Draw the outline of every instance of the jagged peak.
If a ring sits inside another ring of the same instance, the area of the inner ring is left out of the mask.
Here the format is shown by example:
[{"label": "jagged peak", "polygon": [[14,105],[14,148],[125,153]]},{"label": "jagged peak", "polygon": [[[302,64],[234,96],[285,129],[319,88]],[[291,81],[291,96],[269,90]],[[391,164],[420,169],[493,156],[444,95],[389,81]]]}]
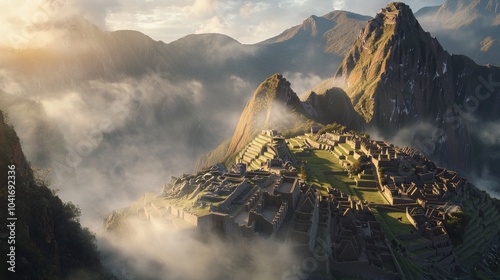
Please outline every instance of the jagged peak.
[{"label": "jagged peak", "polygon": [[390,2],[386,8],[382,8],[380,12],[370,21],[375,23],[382,24],[396,25],[396,31],[400,27],[404,25],[410,28],[414,26],[417,22],[417,21],[410,7],[404,3],[398,2]]},{"label": "jagged peak", "polygon": [[[422,59],[432,61],[431,65],[442,65],[447,63],[450,57],[435,38],[423,30],[409,6],[403,3],[395,2],[389,4],[384,8],[371,20],[367,24],[334,76],[347,84],[345,90],[358,111],[368,123],[372,119],[375,106],[374,97],[378,87],[386,81],[388,73],[392,75],[404,75],[411,72],[416,67],[424,67]],[[445,70],[439,70],[439,74],[444,74]]]},{"label": "jagged peak", "polygon": [[398,46],[404,42],[412,42],[405,45],[419,45],[422,40],[432,45],[436,52],[440,52],[443,50],[439,42],[428,33],[424,31],[409,6],[400,2],[393,2],[388,4],[386,8],[384,8],[372,19],[368,22],[355,44],[351,50],[350,55],[356,57],[355,62],[360,53],[368,49],[373,55],[378,49],[387,54],[387,48],[391,48]]}]

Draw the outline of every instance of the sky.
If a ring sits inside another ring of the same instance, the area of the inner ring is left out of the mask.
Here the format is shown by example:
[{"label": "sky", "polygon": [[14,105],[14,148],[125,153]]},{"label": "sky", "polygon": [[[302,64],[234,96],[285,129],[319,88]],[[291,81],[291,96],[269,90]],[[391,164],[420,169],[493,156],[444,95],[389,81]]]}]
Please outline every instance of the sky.
[{"label": "sky", "polygon": [[[18,1],[0,0],[0,8],[2,12],[0,16],[0,31],[7,36],[0,40],[0,45],[33,46],[45,44],[56,38],[57,33],[47,31],[51,23],[78,15],[82,15],[101,28],[111,31],[125,29],[141,31],[156,40],[161,40],[168,43],[192,33],[222,33],[230,36],[243,43],[256,43],[277,35],[286,29],[298,24],[311,15],[321,16],[335,10],[346,10],[366,15],[373,16],[387,4],[387,0],[271,0],[258,1],[238,0],[116,0],[28,0]],[[444,0],[410,0],[405,2],[410,5],[414,12],[423,7],[442,4]]]}]

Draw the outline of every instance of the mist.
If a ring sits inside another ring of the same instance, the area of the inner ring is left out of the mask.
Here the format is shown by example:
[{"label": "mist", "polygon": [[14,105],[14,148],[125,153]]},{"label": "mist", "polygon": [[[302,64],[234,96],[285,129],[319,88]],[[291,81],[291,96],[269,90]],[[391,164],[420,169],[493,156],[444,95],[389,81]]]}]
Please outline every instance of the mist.
[{"label": "mist", "polygon": [[[254,247],[241,252],[215,239],[204,243],[180,231],[160,227],[154,232],[150,231],[151,225],[141,224],[144,231],[125,241],[109,236],[103,229],[103,221],[113,210],[126,207],[146,192],[157,191],[174,176],[192,172],[196,160],[199,155],[212,149],[233,133],[242,107],[239,94],[249,92],[250,82],[234,74],[221,79],[224,83],[209,83],[195,79],[172,79],[161,73],[154,72],[138,77],[127,76],[121,79],[108,80],[102,79],[80,81],[77,85],[63,85],[58,92],[47,89],[32,97],[26,90],[13,94],[4,92],[0,93],[0,108],[7,112],[8,118],[17,130],[27,157],[34,168],[42,168],[42,173],[51,170],[45,181],[50,181],[50,186],[63,201],[72,202],[82,209],[81,224],[95,232],[106,264],[111,268],[126,267],[129,272],[113,271],[120,279],[131,279],[127,275],[138,274],[150,279],[160,279],[169,274],[169,279],[218,279],[230,271],[246,279],[259,275],[265,276],[272,272],[271,262],[260,263],[265,259],[254,250],[261,249],[264,255],[270,255],[269,246]],[[221,103],[211,92],[236,92],[234,99],[226,98],[227,103]],[[245,264],[249,258],[253,263],[248,270],[236,268],[234,259],[241,259]],[[20,89],[30,87],[17,80]],[[256,273],[254,267],[259,267]]]},{"label": "mist", "polygon": [[418,20],[424,29],[432,34],[432,36],[436,37],[444,48],[451,53],[459,55],[465,55],[473,59],[476,63],[485,65],[487,64],[500,65],[498,46],[498,26],[495,22],[495,15],[490,11],[483,10],[479,6],[478,11],[470,10],[466,7],[458,11],[454,11],[451,6],[448,10],[444,10],[438,15],[436,14],[437,10],[433,11],[428,11],[416,14]]},{"label": "mist", "polygon": [[201,234],[195,229],[177,229],[174,225],[163,222],[158,223],[130,218],[125,221],[126,225],[126,236],[118,233],[100,235],[99,246],[103,253],[103,261],[119,279],[263,279],[280,279],[285,270],[293,263],[297,261],[289,247],[261,239],[228,241],[222,239],[216,235],[208,232]]},{"label": "mist", "polygon": [[289,80],[292,85],[293,89],[297,94],[298,92],[299,97],[304,93],[321,83],[326,78],[320,77],[320,76],[308,73],[297,72],[289,73],[291,72],[286,72],[282,75],[288,80]]}]

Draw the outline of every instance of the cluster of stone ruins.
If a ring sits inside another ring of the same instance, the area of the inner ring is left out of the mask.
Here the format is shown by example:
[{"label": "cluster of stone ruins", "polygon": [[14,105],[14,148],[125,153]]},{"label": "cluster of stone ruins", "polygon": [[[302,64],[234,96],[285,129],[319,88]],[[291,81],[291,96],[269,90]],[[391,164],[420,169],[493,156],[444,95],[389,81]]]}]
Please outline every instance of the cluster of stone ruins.
[{"label": "cluster of stone ruins", "polygon": [[[221,165],[216,165],[192,175],[184,175],[178,178],[172,177],[172,181],[152,200],[150,213],[146,210],[145,216],[151,220],[157,218],[159,213],[178,217],[202,232],[215,231],[228,240],[262,238],[288,245],[297,251],[313,254],[319,243],[326,249],[328,261],[320,262],[319,269],[327,272],[332,270],[359,276],[360,271],[382,279],[400,279],[402,273],[390,244],[381,226],[370,209],[374,205],[365,201],[359,201],[332,186],[328,194],[320,193],[316,186],[301,179],[297,171],[299,164],[289,149],[286,140],[275,131],[264,131],[241,152],[230,170]],[[368,168],[360,174],[354,174],[357,185],[376,188],[389,203],[385,206],[400,209],[414,227],[414,232],[399,236],[400,239],[425,238],[426,242],[419,242],[415,249],[430,248],[428,257],[432,257],[445,267],[454,269],[455,260],[452,252],[453,247],[443,224],[450,212],[460,208],[456,205],[449,205],[445,200],[450,193],[461,193],[468,183],[455,173],[437,167],[420,153],[407,147],[401,149],[382,141],[375,141],[358,135],[327,133],[314,140],[306,138],[304,154],[309,149],[321,149],[329,151],[335,156],[346,170],[357,161],[363,162]],[[373,179],[371,184],[360,179]]]}]

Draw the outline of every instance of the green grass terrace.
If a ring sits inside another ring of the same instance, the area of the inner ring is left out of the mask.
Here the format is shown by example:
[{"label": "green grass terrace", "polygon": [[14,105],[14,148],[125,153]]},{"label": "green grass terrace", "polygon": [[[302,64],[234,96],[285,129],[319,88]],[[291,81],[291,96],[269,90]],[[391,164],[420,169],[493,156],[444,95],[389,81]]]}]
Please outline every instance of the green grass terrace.
[{"label": "green grass terrace", "polygon": [[[397,237],[397,235],[404,234],[409,234],[415,230],[406,217],[405,212],[388,210],[389,209],[383,209],[371,208],[372,212],[380,223],[383,230],[386,234],[388,240],[392,240],[396,241],[404,246],[412,245],[414,244],[406,244],[412,242],[423,242],[426,240],[418,239],[401,242]],[[422,270],[414,261],[409,258],[410,253],[404,254],[398,250],[394,252],[394,253],[406,279],[409,280],[418,280],[422,274]],[[401,221],[397,219],[401,217]]]},{"label": "green grass terrace", "polygon": [[[318,185],[323,193],[327,193],[330,188],[335,188],[346,194],[350,195],[360,200],[376,204],[388,204],[384,197],[379,193],[376,187],[357,187],[355,181],[349,177],[347,172],[341,165],[340,161],[328,151],[322,150],[311,150],[310,156],[300,156],[296,155],[297,160],[302,161],[307,161],[310,168],[308,175],[308,180],[312,183]],[[301,149],[292,149],[292,152],[299,152]]]}]

